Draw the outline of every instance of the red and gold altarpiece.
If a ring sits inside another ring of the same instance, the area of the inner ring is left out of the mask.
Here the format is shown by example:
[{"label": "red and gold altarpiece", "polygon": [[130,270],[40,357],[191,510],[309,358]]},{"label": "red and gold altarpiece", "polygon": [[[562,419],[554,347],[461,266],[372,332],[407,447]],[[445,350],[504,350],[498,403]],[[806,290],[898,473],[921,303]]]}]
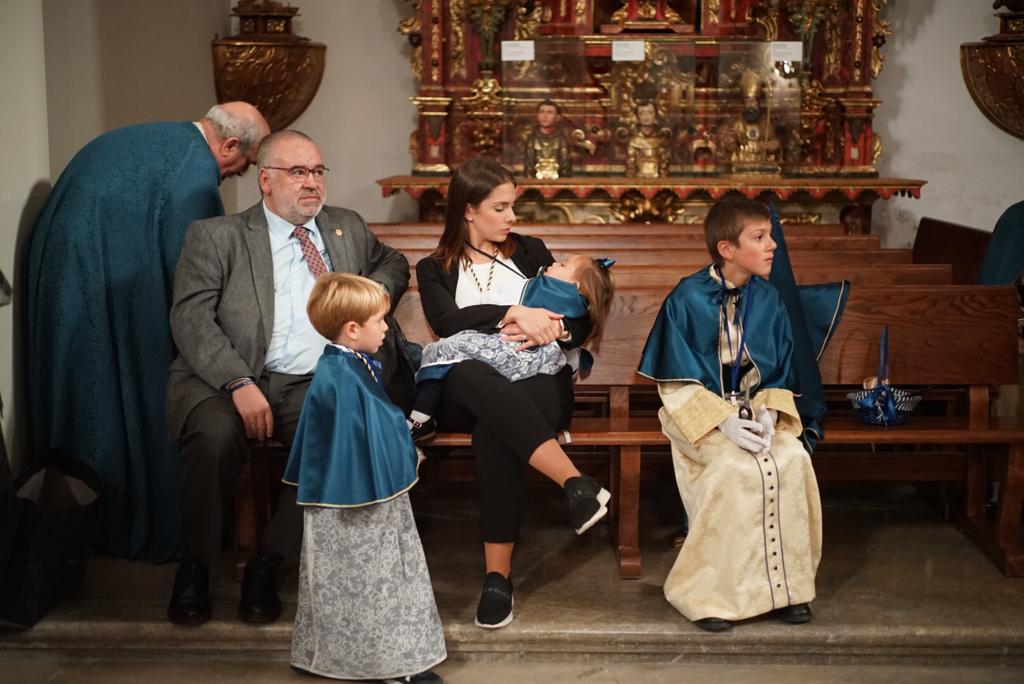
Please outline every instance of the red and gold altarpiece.
[{"label": "red and gold altarpiece", "polygon": [[533,221],[583,222],[701,221],[709,204],[730,191],[776,201],[791,221],[844,221],[852,232],[869,230],[871,203],[898,193],[918,197],[923,181],[877,177],[876,165],[884,147],[872,124],[879,101],[872,95],[871,82],[884,65],[882,46],[891,31],[880,13],[888,0],[409,0],[410,14],[398,27],[411,43],[411,66],[420,87],[412,100],[419,122],[411,137],[412,174],[379,180],[386,196],[404,190],[419,200],[422,220],[440,219],[448,176],[465,159],[488,156],[503,163],[520,177],[518,212]]}]

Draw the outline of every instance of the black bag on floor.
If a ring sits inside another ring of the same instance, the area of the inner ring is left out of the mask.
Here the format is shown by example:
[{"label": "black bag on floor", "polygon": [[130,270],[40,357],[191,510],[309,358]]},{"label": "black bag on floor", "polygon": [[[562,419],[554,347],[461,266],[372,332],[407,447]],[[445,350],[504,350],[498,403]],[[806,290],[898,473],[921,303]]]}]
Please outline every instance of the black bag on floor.
[{"label": "black bag on floor", "polygon": [[37,622],[61,599],[73,594],[82,580],[98,524],[98,478],[87,465],[64,458],[32,475],[14,494],[10,468],[5,454],[0,454],[0,585],[0,631],[16,631],[29,628]]}]

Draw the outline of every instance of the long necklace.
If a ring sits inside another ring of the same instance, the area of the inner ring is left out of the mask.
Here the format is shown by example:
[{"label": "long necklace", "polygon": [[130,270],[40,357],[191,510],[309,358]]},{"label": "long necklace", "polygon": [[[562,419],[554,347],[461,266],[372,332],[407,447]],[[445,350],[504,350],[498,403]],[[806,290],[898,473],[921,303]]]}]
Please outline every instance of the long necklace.
[{"label": "long necklace", "polygon": [[488,273],[486,288],[482,286],[474,271],[472,262],[471,261],[467,268],[480,294],[483,295],[490,292],[492,285],[495,268],[495,264],[497,263],[497,256],[499,252],[498,248],[495,244],[491,257],[491,261]]}]

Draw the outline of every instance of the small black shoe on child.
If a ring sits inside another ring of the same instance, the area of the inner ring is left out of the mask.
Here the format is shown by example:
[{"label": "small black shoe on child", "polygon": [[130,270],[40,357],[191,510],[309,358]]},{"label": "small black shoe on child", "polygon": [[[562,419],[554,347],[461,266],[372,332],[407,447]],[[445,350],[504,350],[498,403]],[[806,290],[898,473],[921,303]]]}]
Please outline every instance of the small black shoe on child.
[{"label": "small black shoe on child", "polygon": [[775,611],[775,615],[779,620],[788,624],[804,624],[812,621],[812,613],[808,603],[801,603],[782,608]]},{"label": "small black shoe on child", "polygon": [[428,670],[413,675],[409,675],[401,677],[382,680],[385,684],[402,684],[406,683],[419,684],[443,684],[443,678],[432,671]]},{"label": "small black shoe on child", "polygon": [[437,424],[435,419],[431,417],[422,423],[410,419],[411,425],[410,431],[414,444],[422,444],[429,441],[435,436],[437,428]]},{"label": "small black shoe on child", "polygon": [[694,621],[694,624],[698,627],[706,631],[713,632],[722,632],[730,630],[733,624],[729,621],[721,618],[714,617],[710,617]]},{"label": "small black shoe on child", "polygon": [[608,513],[607,504],[610,499],[610,493],[601,487],[590,476],[582,475],[569,478],[564,485],[564,489],[568,502],[572,524],[576,534],[582,534]]}]

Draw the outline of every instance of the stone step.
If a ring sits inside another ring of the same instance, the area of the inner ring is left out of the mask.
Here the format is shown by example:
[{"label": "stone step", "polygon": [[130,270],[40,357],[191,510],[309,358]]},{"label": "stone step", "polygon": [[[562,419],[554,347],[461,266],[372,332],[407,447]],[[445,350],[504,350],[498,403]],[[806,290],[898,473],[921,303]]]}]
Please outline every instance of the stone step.
[{"label": "stone step", "polygon": [[[765,617],[741,623],[728,633],[711,635],[692,626],[663,599],[660,586],[677,553],[673,545],[678,502],[667,496],[646,498],[642,514],[645,569],[641,580],[619,580],[606,524],[584,537],[573,536],[565,521],[564,502],[544,483],[529,483],[530,500],[540,502],[527,515],[512,574],[516,589],[516,618],[507,628],[489,632],[472,626],[482,572],[472,497],[450,497],[441,486],[424,485],[414,499],[451,659],[475,661],[573,660],[792,665],[838,664],[882,664],[1024,666],[1024,583],[1003,577],[985,555],[910,492],[896,498],[865,499],[825,496],[825,553],[818,577],[813,623],[794,627]],[[229,557],[219,570],[213,621],[197,629],[170,625],[163,616],[175,567],[94,558],[78,597],[65,601],[31,631],[0,637],[0,650],[8,653],[56,653],[89,657],[244,658],[287,662],[295,600],[295,571],[286,572],[281,589],[286,612],[277,623],[254,628],[235,619],[238,585],[232,581]]]}]

